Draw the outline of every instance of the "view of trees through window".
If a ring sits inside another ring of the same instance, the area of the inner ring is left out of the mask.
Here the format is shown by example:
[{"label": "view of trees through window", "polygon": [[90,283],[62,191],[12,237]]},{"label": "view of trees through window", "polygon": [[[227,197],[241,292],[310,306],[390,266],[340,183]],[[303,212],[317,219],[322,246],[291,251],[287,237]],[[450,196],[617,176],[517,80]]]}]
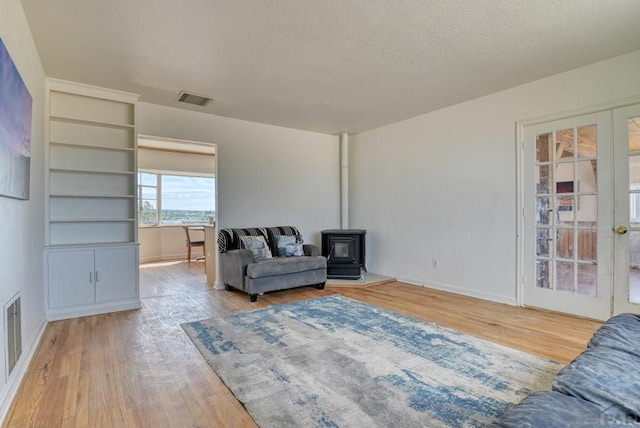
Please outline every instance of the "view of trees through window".
[{"label": "view of trees through window", "polygon": [[214,216],[215,194],[215,178],[211,177],[180,175],[160,174],[148,172],[138,172],[139,221],[141,225],[207,223],[209,216]]}]

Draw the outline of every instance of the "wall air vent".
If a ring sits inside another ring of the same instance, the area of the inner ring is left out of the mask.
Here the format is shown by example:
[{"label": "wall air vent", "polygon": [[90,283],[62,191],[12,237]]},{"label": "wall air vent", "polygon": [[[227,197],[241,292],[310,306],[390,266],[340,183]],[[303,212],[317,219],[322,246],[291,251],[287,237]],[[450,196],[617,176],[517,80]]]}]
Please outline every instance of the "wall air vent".
[{"label": "wall air vent", "polygon": [[178,102],[181,102],[201,106],[207,106],[212,100],[212,98],[187,92],[185,91],[181,91],[177,99]]},{"label": "wall air vent", "polygon": [[21,319],[20,298],[18,294],[4,306],[5,312],[5,334],[6,340],[5,347],[5,352],[7,364],[6,368],[7,372],[7,377],[11,374],[22,352],[21,333]]}]

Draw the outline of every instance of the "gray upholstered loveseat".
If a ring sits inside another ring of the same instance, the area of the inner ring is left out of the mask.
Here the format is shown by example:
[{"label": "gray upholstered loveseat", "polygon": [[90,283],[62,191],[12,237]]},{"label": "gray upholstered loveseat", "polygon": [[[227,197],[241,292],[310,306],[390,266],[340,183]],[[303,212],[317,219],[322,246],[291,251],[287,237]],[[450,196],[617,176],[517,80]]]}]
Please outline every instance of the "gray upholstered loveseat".
[{"label": "gray upholstered loveseat", "polygon": [[[321,255],[318,247],[310,244],[302,244],[299,230],[292,226],[281,226],[277,227],[243,228],[224,229],[220,230],[218,236],[218,244],[220,255],[220,266],[222,280],[227,290],[234,288],[249,293],[250,301],[255,302],[259,293],[312,285],[319,289],[323,289],[326,282],[326,258]],[[261,259],[262,252],[256,252],[256,248],[247,249],[247,243],[251,244],[247,237],[254,237],[265,241],[268,248],[270,257]],[[278,243],[285,240],[295,246],[293,252],[279,251]]]},{"label": "gray upholstered loveseat", "polygon": [[584,352],[560,371],[553,381],[551,391],[534,392],[517,405],[508,410],[492,427],[507,427],[511,428],[532,427],[552,428],[557,427],[597,427],[620,426],[640,426],[640,316],[632,314],[622,314],[609,319],[593,336]]}]

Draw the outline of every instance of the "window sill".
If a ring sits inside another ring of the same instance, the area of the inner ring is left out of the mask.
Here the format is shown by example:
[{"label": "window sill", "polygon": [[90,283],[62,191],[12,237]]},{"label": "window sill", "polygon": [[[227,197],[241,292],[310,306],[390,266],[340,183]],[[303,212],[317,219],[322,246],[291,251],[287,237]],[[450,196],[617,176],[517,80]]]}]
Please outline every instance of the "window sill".
[{"label": "window sill", "polygon": [[168,224],[146,225],[138,225],[139,230],[140,229],[146,229],[161,228],[180,227],[180,228],[184,226],[191,227],[209,226],[209,223],[189,223],[187,224]]}]

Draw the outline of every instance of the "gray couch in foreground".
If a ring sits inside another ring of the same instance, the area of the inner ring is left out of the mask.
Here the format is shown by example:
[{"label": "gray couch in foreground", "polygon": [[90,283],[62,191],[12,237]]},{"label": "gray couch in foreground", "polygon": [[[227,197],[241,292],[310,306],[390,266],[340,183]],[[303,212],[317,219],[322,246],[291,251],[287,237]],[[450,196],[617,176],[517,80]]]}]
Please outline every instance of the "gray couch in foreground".
[{"label": "gray couch in foreground", "polygon": [[610,319],[596,332],[590,341],[586,350],[558,373],[552,384],[552,391],[541,391],[531,394],[518,404],[510,409],[497,421],[490,426],[497,427],[542,427],[546,428],[561,427],[598,427],[621,426],[640,426],[640,316],[632,314],[621,314]]},{"label": "gray couch in foreground", "polygon": [[[227,290],[236,289],[241,290],[249,294],[250,301],[255,302],[259,293],[312,285],[319,289],[323,289],[326,282],[326,258],[322,256],[318,247],[310,244],[302,244],[299,255],[289,256],[280,256],[277,242],[283,237],[296,237],[301,241],[300,232],[294,226],[281,226],[277,227],[243,228],[224,229],[220,230],[218,236],[221,276]],[[263,237],[267,244],[272,257],[260,260],[256,255],[255,250],[247,249],[242,237]]]}]

